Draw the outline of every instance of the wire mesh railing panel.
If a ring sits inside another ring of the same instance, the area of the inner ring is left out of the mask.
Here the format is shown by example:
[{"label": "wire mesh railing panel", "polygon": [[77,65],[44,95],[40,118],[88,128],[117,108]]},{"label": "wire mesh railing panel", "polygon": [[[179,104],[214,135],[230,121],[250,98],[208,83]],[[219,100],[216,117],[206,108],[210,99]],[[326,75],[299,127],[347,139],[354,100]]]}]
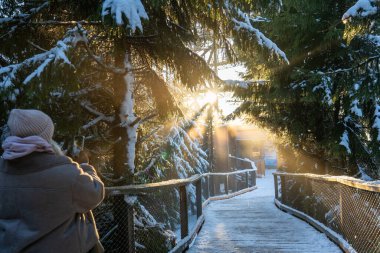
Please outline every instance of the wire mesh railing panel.
[{"label": "wire mesh railing panel", "polygon": [[123,196],[114,196],[112,197],[108,197],[104,200],[102,204],[97,207],[93,212],[95,217],[100,238],[103,245],[107,252],[113,253],[120,252],[128,252],[128,208],[127,204],[124,200]]},{"label": "wire mesh railing panel", "polygon": [[307,213],[309,216],[313,217],[328,227],[332,229],[336,232],[340,234],[342,233],[341,226],[342,226],[340,217],[341,215],[341,209],[339,197],[340,184],[330,183],[325,181],[313,180],[306,180],[306,183],[308,183],[310,188],[307,197],[308,197],[307,208],[308,208]]},{"label": "wire mesh railing panel", "polygon": [[233,179],[233,184],[234,186],[232,192],[233,193],[240,191],[249,187],[249,182],[246,180],[249,180],[249,174],[247,173],[244,173],[240,174],[235,174],[230,177]]},{"label": "wire mesh railing panel", "polygon": [[[236,192],[251,186],[245,172],[237,175],[235,171],[232,175],[228,173],[199,175],[195,175],[190,178],[143,185],[132,185],[107,188],[108,192],[106,199],[93,212],[96,220],[101,241],[107,253],[147,253],[151,252],[158,253],[168,252],[174,249],[178,252],[185,250],[194,231],[199,228],[198,223],[205,219],[199,219],[202,215],[202,204],[211,197],[224,195]],[[255,184],[252,176],[251,183]]]},{"label": "wire mesh railing panel", "polygon": [[202,203],[207,200],[210,196],[209,181],[209,176],[206,176],[201,179],[202,189]]},{"label": "wire mesh railing panel", "polygon": [[186,186],[188,201],[188,223],[189,231],[191,231],[195,228],[197,221],[197,215],[196,196],[196,187],[192,184]]},{"label": "wire mesh railing panel", "polygon": [[120,195],[114,196],[110,196],[97,208],[93,211],[97,222],[98,229],[102,244],[107,252],[128,252],[129,248],[129,239],[128,235],[129,231],[128,209],[133,208],[133,220],[135,252],[147,253],[150,252],[167,252],[177,244],[175,243],[181,240],[179,209],[179,196],[177,188],[163,188],[156,192],[135,196]]},{"label": "wire mesh railing panel", "polygon": [[347,241],[359,252],[380,252],[380,194],[344,186],[341,186],[341,205],[342,233]]},{"label": "wire mesh railing panel", "polygon": [[358,253],[380,253],[380,193],[359,188],[338,182],[325,179],[323,177],[317,178],[302,176],[280,175],[282,176],[275,176],[275,180],[281,178],[276,184],[278,199],[284,204],[290,207],[306,214],[323,224],[328,228],[341,235],[343,239],[349,243]]},{"label": "wire mesh railing panel", "polygon": [[169,188],[164,188],[138,196],[137,200],[134,204],[135,214],[135,230],[136,252],[146,253],[151,252],[155,252],[160,253],[167,252],[175,246],[177,242],[181,240],[180,228],[179,199],[179,193],[177,188],[167,187]]},{"label": "wire mesh railing panel", "polygon": [[218,196],[226,194],[226,189],[227,191],[228,187],[227,183],[228,181],[226,176],[213,175],[209,176],[212,177],[212,184],[209,186],[214,188],[214,192],[213,196]]}]

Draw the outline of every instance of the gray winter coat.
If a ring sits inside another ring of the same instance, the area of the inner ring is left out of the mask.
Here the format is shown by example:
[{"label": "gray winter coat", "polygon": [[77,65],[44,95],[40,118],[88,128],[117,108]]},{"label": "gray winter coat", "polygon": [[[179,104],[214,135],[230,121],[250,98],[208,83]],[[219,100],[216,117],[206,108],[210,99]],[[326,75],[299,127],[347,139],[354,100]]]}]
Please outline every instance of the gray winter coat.
[{"label": "gray winter coat", "polygon": [[68,157],[45,153],[33,153],[24,157],[9,161],[0,159],[0,253],[84,253],[89,251],[99,239],[92,215],[90,210],[96,207],[104,198],[104,185],[98,177],[93,167],[88,165],[79,165],[75,163]]}]

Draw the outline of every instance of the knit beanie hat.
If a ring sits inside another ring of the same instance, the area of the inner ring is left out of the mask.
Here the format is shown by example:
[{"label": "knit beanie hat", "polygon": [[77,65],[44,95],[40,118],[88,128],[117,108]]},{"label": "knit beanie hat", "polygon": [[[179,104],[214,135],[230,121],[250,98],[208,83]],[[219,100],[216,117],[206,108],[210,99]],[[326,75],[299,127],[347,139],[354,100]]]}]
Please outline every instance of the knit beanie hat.
[{"label": "knit beanie hat", "polygon": [[52,140],[53,135],[54,131],[54,125],[50,117],[46,114],[41,111],[37,110],[29,109],[13,109],[10,113],[7,124],[9,128],[10,135],[15,136],[22,137],[35,136],[39,136],[43,138],[48,141]]}]

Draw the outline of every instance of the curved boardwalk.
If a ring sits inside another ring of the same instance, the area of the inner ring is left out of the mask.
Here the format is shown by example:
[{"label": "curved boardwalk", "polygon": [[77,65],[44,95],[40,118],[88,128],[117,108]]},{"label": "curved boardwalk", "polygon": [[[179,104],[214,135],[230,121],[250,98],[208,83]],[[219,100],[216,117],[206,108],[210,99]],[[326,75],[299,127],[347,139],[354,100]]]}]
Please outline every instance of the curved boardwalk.
[{"label": "curved boardwalk", "polygon": [[267,177],[257,180],[258,189],[254,191],[231,199],[213,202],[204,211],[206,219],[205,223],[193,246],[187,251],[193,253],[221,253],[244,252],[258,252],[262,253],[267,252],[302,252],[309,253],[313,252],[324,253],[329,253],[342,252],[339,248],[324,235],[312,227],[307,223],[279,210],[274,204],[274,186],[272,172],[267,172]]}]

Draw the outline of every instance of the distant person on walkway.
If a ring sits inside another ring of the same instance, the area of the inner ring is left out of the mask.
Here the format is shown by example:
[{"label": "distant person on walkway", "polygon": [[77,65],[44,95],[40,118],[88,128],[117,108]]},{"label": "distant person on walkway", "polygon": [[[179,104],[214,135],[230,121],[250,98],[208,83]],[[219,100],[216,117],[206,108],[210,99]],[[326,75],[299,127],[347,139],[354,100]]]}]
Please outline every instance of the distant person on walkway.
[{"label": "distant person on walkway", "polygon": [[10,113],[7,125],[9,133],[2,145],[4,152],[0,160],[0,253],[74,253],[101,252],[102,249],[91,209],[95,208],[104,199],[104,186],[93,167],[88,164],[88,157],[82,155],[77,163],[63,155],[59,147],[52,139],[54,131],[54,126],[50,117],[41,111],[14,109]]}]

